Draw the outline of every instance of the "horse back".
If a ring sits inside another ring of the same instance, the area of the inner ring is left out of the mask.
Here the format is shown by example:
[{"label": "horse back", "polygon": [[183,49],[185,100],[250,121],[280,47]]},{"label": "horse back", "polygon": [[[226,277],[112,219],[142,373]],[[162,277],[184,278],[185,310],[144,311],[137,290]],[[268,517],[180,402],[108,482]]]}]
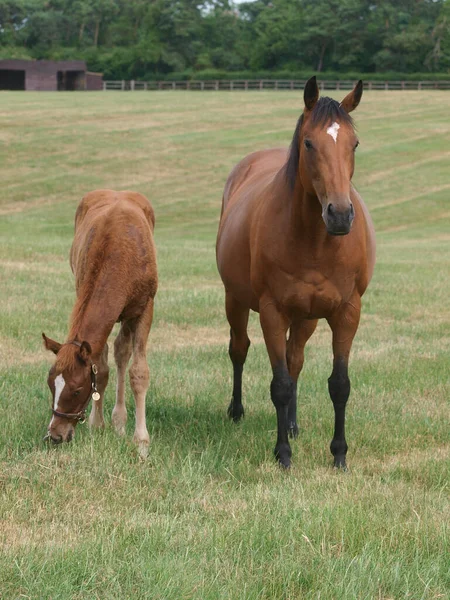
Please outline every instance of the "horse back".
[{"label": "horse back", "polygon": [[76,279],[77,292],[84,286],[93,287],[100,286],[109,293],[116,293],[123,298],[124,305],[131,300],[136,290],[152,297],[156,294],[157,284],[156,252],[153,237],[155,218],[153,209],[146,197],[138,193],[128,191],[98,190],[88,193],[81,201],[75,214],[75,233],[70,255],[70,263]]}]

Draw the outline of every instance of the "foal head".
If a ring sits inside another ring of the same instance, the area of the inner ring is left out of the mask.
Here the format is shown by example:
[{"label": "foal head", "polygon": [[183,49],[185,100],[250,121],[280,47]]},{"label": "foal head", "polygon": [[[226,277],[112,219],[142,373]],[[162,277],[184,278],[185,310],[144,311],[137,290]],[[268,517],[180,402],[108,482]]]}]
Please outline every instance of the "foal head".
[{"label": "foal head", "polygon": [[354,216],[354,211],[350,196],[350,184],[354,169],[354,153],[359,143],[349,113],[357,107],[361,99],[363,88],[361,79],[341,103],[327,97],[320,98],[316,78],[312,77],[306,84],[304,92],[304,111],[298,122],[291,147],[291,151],[287,166],[287,177],[293,189],[298,176],[305,192],[318,198],[322,209],[322,217],[328,232],[333,235],[349,234]]},{"label": "foal head", "polygon": [[56,356],[56,360],[49,372],[47,382],[52,394],[52,409],[53,415],[48,427],[48,431],[45,438],[57,444],[65,441],[69,442],[73,437],[76,424],[84,421],[86,408],[91,398],[98,394],[96,387],[96,367],[91,360],[91,348],[88,342],[82,342],[74,341],[63,344],[58,343],[42,334],[45,348],[53,352]]}]

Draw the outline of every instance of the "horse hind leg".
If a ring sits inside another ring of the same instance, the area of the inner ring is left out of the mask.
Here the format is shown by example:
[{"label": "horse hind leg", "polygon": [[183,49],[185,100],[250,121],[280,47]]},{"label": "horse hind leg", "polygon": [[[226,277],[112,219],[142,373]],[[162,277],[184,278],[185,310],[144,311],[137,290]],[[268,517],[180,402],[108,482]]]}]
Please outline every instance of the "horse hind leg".
[{"label": "horse hind leg", "polygon": [[289,374],[294,382],[293,394],[288,407],[288,433],[291,438],[298,437],[299,430],[297,422],[297,384],[299,375],[303,367],[304,359],[304,350],[306,343],[313,333],[316,328],[318,320],[302,320],[291,325],[287,347],[287,362]]},{"label": "horse hind leg", "polygon": [[149,444],[150,440],[146,424],[145,405],[150,376],[146,353],[147,342],[153,319],[153,299],[150,299],[145,310],[136,322],[135,327],[132,333],[133,357],[131,366],[129,372],[131,386],[135,401],[136,419],[134,438],[133,438],[138,447],[139,454],[143,459],[147,457]]},{"label": "horse hind leg", "polygon": [[125,401],[125,383],[126,371],[132,352],[132,333],[128,322],[123,322],[114,344],[114,356],[117,368],[116,402],[112,414],[112,424],[116,431],[120,435],[124,435],[127,418],[127,413]]},{"label": "horse hind leg", "polygon": [[234,422],[238,422],[244,415],[244,409],[242,403],[242,374],[250,343],[247,333],[248,320],[249,316],[249,308],[243,306],[235,300],[231,294],[226,293],[226,313],[228,321],[230,325],[230,333],[229,354],[233,367],[233,386],[232,399],[228,408],[228,415]]}]

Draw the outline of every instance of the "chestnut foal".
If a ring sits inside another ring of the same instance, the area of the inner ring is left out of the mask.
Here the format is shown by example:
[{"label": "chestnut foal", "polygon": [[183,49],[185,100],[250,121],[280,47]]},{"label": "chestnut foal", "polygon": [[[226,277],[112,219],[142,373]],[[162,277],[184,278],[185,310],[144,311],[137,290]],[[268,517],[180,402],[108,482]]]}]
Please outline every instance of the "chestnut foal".
[{"label": "chestnut foal", "polygon": [[155,219],[153,210],[149,202],[143,195],[128,191],[97,190],[87,194],[79,204],[75,218],[75,235],[70,254],[71,267],[75,277],[77,298],[72,311],[67,341],[61,344],[43,335],[45,348],[56,354],[56,360],[49,373],[48,382],[53,397],[52,416],[46,438],[56,443],[72,440],[76,423],[84,421],[86,408],[92,397],[93,403],[89,419],[90,426],[103,427],[103,399],[109,373],[107,340],[116,322],[121,321],[120,331],[114,343],[114,355],[117,366],[117,380],[116,401],[112,416],[113,425],[119,434],[124,434],[127,415],[125,404],[125,378],[127,366],[132,353],[133,358],[129,373],[136,407],[136,425],[134,437],[142,457],[147,455],[149,440],[145,416],[145,398],[149,383],[149,370],[146,357],[146,345],[152,322],[154,299],[157,289],[157,273],[156,256],[153,234]]},{"label": "chestnut foal", "polygon": [[336,467],[346,467],[345,410],[350,391],[348,363],[351,346],[359,324],[362,297],[372,276],[375,260],[375,239],[373,225],[366,207],[351,182],[354,169],[354,153],[358,142],[349,113],[357,107],[362,95],[362,81],[340,103],[325,97],[320,99],[316,80],[314,76],[307,82],[304,92],[304,111],[298,121],[289,152],[283,149],[265,150],[248,155],[233,169],[225,185],[217,243],[217,264],[226,292],[226,313],[231,329],[229,353],[233,366],[233,392],[228,414],[236,422],[244,415],[241,397],[242,373],[250,342],[247,333],[249,309],[258,312],[272,368],[271,399],[276,408],[278,428],[275,456],[282,466],[290,467],[291,451],[288,436],[295,437],[298,433],[296,414],[298,378],[303,365],[305,344],[315,330],[319,318],[326,318],[332,331],[333,369],[327,384],[335,412],[335,426],[331,449]]}]

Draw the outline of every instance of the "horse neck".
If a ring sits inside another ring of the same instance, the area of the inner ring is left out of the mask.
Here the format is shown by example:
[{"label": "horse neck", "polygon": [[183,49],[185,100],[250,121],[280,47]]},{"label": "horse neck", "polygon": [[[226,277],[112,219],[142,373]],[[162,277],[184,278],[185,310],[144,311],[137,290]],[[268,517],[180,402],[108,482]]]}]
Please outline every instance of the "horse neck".
[{"label": "horse neck", "polygon": [[87,341],[91,345],[93,356],[100,355],[105,345],[113,327],[119,316],[111,310],[104,298],[99,301],[95,301],[92,294],[87,293],[82,289],[78,292],[78,296],[72,312],[70,321],[69,340],[77,339],[80,341]]},{"label": "horse neck", "polygon": [[287,238],[292,242],[299,241],[303,246],[306,244],[311,247],[311,251],[318,252],[325,242],[327,238],[327,234],[322,215],[322,208],[319,200],[316,195],[308,194],[305,190],[302,184],[299,176],[298,176],[293,190],[287,188],[289,219],[288,223],[289,231]]}]

